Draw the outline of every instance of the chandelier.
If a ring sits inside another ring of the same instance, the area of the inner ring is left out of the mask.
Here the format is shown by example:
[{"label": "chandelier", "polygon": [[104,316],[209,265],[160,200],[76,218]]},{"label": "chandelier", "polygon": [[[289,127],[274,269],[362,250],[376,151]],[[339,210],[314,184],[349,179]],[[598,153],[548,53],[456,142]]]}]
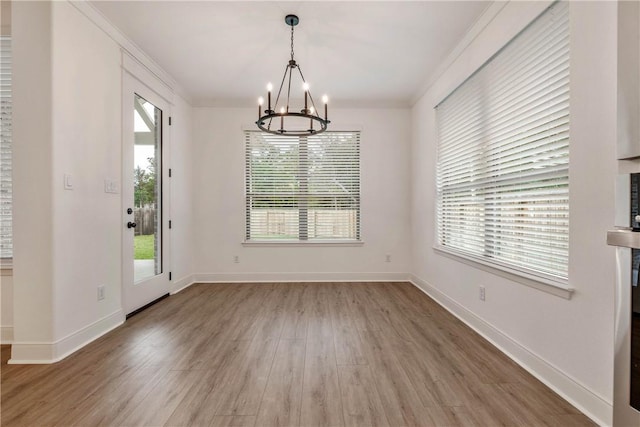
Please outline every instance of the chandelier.
[{"label": "chandelier", "polygon": [[[258,119],[256,123],[261,130],[272,134],[290,136],[307,136],[321,133],[326,130],[329,122],[327,111],[328,97],[323,95],[322,100],[324,107],[324,118],[320,116],[316,107],[307,82],[304,77],[300,65],[294,60],[294,28],[299,22],[299,18],[295,15],[287,15],[284,22],[291,27],[291,58],[287,65],[276,97],[275,104],[272,105],[272,91],[273,87],[270,82],[267,86],[267,108],[262,112],[264,100],[261,96],[258,100]],[[304,93],[304,107],[298,113],[290,104],[292,85],[292,76],[295,76],[294,70],[298,70]],[[286,103],[284,99],[283,88],[286,88]],[[278,108],[282,94],[283,100],[282,105]]]}]

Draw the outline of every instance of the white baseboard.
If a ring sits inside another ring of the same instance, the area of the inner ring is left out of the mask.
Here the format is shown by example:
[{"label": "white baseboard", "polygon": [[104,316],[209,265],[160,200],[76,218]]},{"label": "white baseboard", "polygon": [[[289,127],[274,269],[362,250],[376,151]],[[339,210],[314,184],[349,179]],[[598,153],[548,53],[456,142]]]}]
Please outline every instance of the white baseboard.
[{"label": "white baseboard", "polygon": [[123,310],[117,310],[117,311],[100,319],[89,325],[57,341],[49,343],[45,342],[14,342],[12,345],[12,356],[8,363],[11,364],[48,364],[58,362],[93,341],[124,323],[125,318]]},{"label": "white baseboard", "polygon": [[0,344],[12,344],[14,339],[13,326],[4,326],[0,327]]},{"label": "white baseboard", "polygon": [[414,275],[410,275],[410,282],[463,322],[490,342],[501,351],[546,385],[581,411],[599,425],[608,426],[612,425],[613,408],[612,403],[595,393],[567,374],[517,342],[427,282]]},{"label": "white baseboard", "polygon": [[276,282],[361,282],[384,281],[408,281],[410,276],[406,273],[390,272],[366,273],[308,273],[286,272],[277,272],[273,273],[201,273],[193,275],[193,283],[240,283],[244,282],[251,283]]},{"label": "white baseboard", "polygon": [[180,279],[172,281],[170,288],[170,295],[173,295],[183,290],[196,283],[193,279],[193,275],[187,275]]}]

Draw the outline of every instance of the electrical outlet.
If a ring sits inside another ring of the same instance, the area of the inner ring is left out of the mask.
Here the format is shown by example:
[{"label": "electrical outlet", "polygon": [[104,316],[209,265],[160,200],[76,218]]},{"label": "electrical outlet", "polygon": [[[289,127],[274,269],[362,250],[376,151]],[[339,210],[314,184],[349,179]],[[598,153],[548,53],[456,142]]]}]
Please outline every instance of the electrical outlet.
[{"label": "electrical outlet", "polygon": [[104,285],[100,285],[97,289],[97,297],[98,301],[103,300],[104,300],[105,296],[105,287]]},{"label": "electrical outlet", "polygon": [[392,262],[391,261],[391,255],[389,254],[387,254],[385,260],[388,263]]},{"label": "electrical outlet", "polygon": [[480,286],[479,291],[479,298],[481,301],[485,301],[485,288],[484,286]]},{"label": "electrical outlet", "polygon": [[239,256],[235,255],[237,256],[234,256],[234,263],[239,263]]}]

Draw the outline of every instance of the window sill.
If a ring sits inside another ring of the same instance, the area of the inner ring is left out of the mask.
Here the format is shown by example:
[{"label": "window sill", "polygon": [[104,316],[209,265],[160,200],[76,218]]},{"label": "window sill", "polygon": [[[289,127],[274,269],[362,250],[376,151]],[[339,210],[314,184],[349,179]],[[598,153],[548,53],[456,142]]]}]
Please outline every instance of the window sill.
[{"label": "window sill", "polygon": [[529,274],[525,272],[491,263],[478,258],[460,253],[441,246],[436,245],[432,248],[439,254],[481,270],[488,272],[539,290],[565,299],[570,300],[573,293],[574,289],[564,286],[563,283],[554,281],[553,280]]},{"label": "window sill", "polygon": [[364,245],[364,241],[341,241],[337,240],[331,241],[328,240],[324,241],[270,241],[266,240],[264,241],[248,241],[242,242],[242,246],[249,247],[322,247],[359,247]]}]

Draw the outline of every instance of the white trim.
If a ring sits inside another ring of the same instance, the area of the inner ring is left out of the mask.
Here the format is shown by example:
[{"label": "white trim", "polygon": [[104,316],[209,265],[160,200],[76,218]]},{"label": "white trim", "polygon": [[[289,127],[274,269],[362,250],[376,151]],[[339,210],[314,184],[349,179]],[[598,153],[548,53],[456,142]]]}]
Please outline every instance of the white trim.
[{"label": "white trim", "polygon": [[508,2],[495,1],[488,5],[466,33],[463,38],[440,64],[435,72],[431,73],[411,98],[411,105],[415,105],[433,85],[451,66],[469,46],[485,29],[502,10]]},{"label": "white trim", "polygon": [[27,342],[22,343],[13,343],[11,349],[11,359],[8,360],[7,364],[49,364],[57,362],[54,355],[55,348],[55,344],[49,343]]},{"label": "white trim", "polygon": [[506,278],[510,280],[562,298],[569,300],[574,292],[574,288],[569,288],[551,280],[540,277],[520,271],[515,268],[510,268],[491,261],[486,261],[479,258],[464,254],[459,252],[436,244],[433,248],[435,252],[439,254],[478,269]]},{"label": "white trim", "polygon": [[0,344],[12,344],[14,339],[14,330],[13,326],[1,326],[0,329]]},{"label": "white trim", "polygon": [[95,340],[124,323],[125,319],[124,312],[120,309],[110,314],[72,333],[61,339],[54,342],[14,342],[12,345],[12,356],[7,364],[49,364],[57,362],[63,359]]},{"label": "white trim", "polygon": [[332,240],[312,240],[308,241],[294,240],[252,240],[250,241],[245,241],[240,244],[245,247],[285,247],[289,246],[298,247],[316,247],[320,246],[337,247],[360,247],[364,245],[364,241]]},{"label": "white trim", "polygon": [[[419,88],[410,99],[411,106],[415,106],[422,98],[434,85],[452,66],[469,47],[484,31],[486,27],[490,25],[506,6],[513,2],[507,1],[495,1],[489,5],[470,28],[459,43],[453,48],[449,54],[440,64],[434,72],[430,74]],[[530,6],[533,11],[531,17],[526,16],[524,20],[527,24],[529,22],[552,4],[556,0],[540,0],[542,1],[531,2]],[[504,30],[512,36],[507,37],[507,41],[520,31],[518,30],[511,35],[512,28],[509,28]],[[439,102],[454,88],[452,88],[439,99]],[[527,25],[525,24],[520,29]]]},{"label": "white trim", "polygon": [[411,283],[476,332],[567,401],[573,405],[599,425],[610,426],[612,422],[613,408],[612,403],[606,398],[591,390],[575,379],[499,330],[453,299],[427,282],[411,274],[410,279]]},{"label": "white trim", "polygon": [[236,283],[291,282],[366,282],[389,281],[408,281],[409,277],[408,273],[399,272],[355,273],[338,272],[332,273],[315,273],[293,272],[266,272],[262,273],[198,273],[193,275],[193,281],[196,283]]},{"label": "white trim", "polygon": [[195,283],[197,283],[193,279],[193,275],[187,275],[180,279],[173,280],[170,285],[170,296],[178,293],[189,287]]},{"label": "white trim", "polygon": [[[174,94],[172,88],[154,74],[141,62],[125,50],[121,49],[122,59],[121,61],[122,67],[125,70],[141,83],[146,86],[152,91],[161,96],[164,100],[173,105]],[[172,113],[168,112],[169,116]]]}]

